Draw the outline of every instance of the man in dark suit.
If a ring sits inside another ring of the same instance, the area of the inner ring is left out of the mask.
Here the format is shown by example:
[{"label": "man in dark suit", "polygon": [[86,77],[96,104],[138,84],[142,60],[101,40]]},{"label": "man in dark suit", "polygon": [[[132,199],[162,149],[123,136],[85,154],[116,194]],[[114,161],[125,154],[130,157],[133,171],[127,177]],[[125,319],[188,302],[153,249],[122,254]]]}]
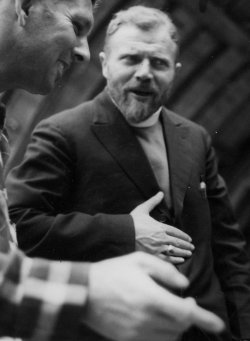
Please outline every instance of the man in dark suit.
[{"label": "man in dark suit", "polygon": [[245,250],[245,243],[233,216],[224,182],[217,172],[216,160],[209,136],[203,128],[179,116],[162,106],[174,80],[178,50],[176,29],[169,18],[160,11],[137,6],[117,14],[108,27],[104,52],[100,54],[104,76],[107,80],[107,88],[92,101],[42,122],[35,131],[23,164],[13,172],[9,180],[9,192],[11,217],[17,224],[17,233],[20,246],[31,256],[43,256],[56,259],[74,259],[97,260],[127,253],[137,249],[141,249],[173,261],[190,280],[189,289],[178,293],[185,297],[192,294],[203,307],[216,313],[223,318],[228,327],[224,334],[216,336],[206,333],[203,329],[193,328],[184,336],[184,340],[241,340],[250,338],[249,322],[250,314],[250,266]]}]

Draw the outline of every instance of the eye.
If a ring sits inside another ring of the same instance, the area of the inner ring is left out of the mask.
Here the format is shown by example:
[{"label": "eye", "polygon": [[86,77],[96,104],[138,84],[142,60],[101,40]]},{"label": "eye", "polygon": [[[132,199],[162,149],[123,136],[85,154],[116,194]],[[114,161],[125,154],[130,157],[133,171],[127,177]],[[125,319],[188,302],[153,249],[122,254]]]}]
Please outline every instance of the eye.
[{"label": "eye", "polygon": [[134,65],[141,62],[139,61],[141,60],[139,56],[138,55],[134,55],[130,54],[132,55],[126,55],[122,56],[122,58],[125,62],[126,64],[130,65]]},{"label": "eye", "polygon": [[74,21],[76,22],[72,22],[73,28],[76,35],[77,36],[78,36],[82,35],[83,29],[82,25],[78,22]]},{"label": "eye", "polygon": [[152,66],[159,69],[168,68],[170,67],[170,64],[168,60],[161,58],[153,58],[151,61]]}]

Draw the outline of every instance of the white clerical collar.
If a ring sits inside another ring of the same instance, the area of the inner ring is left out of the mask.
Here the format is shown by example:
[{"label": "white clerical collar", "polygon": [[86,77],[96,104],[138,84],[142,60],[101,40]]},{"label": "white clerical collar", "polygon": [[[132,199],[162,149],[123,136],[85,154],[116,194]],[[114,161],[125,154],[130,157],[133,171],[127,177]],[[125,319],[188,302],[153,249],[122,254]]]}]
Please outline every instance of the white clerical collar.
[{"label": "white clerical collar", "polygon": [[[141,122],[137,123],[133,123],[129,122],[129,125],[133,127],[144,128],[146,128],[154,125],[158,122],[160,113],[161,113],[162,107],[162,105],[156,112],[147,119]],[[118,106],[115,101],[109,93],[110,98],[115,106],[120,110]]]}]

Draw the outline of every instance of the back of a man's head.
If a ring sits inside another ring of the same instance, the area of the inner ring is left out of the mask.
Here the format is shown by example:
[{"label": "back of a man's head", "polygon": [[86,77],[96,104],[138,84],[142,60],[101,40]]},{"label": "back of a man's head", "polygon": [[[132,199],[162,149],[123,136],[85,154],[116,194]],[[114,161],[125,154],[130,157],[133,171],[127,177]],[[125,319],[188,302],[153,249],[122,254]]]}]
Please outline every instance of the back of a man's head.
[{"label": "back of a man's head", "polygon": [[170,37],[177,46],[178,44],[178,34],[176,26],[173,23],[169,15],[158,9],[139,5],[137,6],[133,6],[125,10],[121,10],[114,15],[109,24],[107,30],[104,45],[104,49],[106,50],[108,45],[109,39],[122,27],[128,25],[133,25],[143,31],[147,32],[161,27],[165,29],[168,33]]}]

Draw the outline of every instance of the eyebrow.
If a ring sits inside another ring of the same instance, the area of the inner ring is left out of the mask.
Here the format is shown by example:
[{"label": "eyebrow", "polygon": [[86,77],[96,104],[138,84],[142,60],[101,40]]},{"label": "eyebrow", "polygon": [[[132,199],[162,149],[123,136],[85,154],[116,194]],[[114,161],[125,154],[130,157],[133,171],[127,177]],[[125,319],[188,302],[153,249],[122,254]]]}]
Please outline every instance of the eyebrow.
[{"label": "eyebrow", "polygon": [[[137,47],[139,46],[128,47],[123,46],[120,50],[122,54],[144,54],[149,52],[147,50],[145,53],[145,50],[139,50],[141,49]],[[149,51],[153,58],[154,57],[167,58],[166,54],[164,52],[160,51],[151,51],[151,50]]]}]

